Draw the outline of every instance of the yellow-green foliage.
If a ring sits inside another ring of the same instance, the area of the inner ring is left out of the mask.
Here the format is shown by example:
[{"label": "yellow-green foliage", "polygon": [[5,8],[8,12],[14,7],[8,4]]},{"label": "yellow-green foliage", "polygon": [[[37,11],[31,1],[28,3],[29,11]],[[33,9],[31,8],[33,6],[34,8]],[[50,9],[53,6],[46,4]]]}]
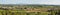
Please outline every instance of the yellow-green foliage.
[{"label": "yellow-green foliage", "polygon": [[44,15],[48,15],[48,13],[44,12],[30,12],[27,14],[27,12],[25,11],[19,11],[15,10],[17,11],[13,10],[14,11],[8,10],[0,10],[0,15]]},{"label": "yellow-green foliage", "polygon": [[49,13],[53,15],[55,15],[55,11],[51,11],[51,13],[49,12],[31,12],[27,13],[27,12],[23,10],[19,11],[21,10],[0,10],[0,15],[48,15]]}]

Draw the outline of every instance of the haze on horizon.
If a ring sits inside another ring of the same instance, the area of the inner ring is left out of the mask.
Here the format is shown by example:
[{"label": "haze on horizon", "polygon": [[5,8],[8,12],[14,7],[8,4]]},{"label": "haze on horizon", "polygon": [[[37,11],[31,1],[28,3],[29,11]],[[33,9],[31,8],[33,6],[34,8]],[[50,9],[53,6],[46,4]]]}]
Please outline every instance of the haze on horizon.
[{"label": "haze on horizon", "polygon": [[60,0],[0,0],[0,4],[51,4],[56,5],[60,5]]}]

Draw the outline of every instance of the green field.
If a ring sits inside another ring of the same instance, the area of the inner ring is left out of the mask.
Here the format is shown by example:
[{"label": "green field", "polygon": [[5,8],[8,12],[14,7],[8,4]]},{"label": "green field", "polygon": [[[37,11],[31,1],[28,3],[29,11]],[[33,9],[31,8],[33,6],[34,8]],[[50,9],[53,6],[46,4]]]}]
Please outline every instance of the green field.
[{"label": "green field", "polygon": [[[38,6],[34,5],[30,5],[32,6],[28,5],[26,6],[1,6],[0,9],[0,15],[59,15],[60,11],[60,8],[57,6],[42,6],[36,5]],[[4,9],[4,7],[5,7],[5,8]],[[7,8],[6,9],[6,7],[7,7]]]},{"label": "green field", "polygon": [[8,10],[0,10],[0,15],[49,15],[47,14],[55,15],[55,12],[57,11],[45,12],[27,12],[23,10],[24,11],[20,10],[22,11],[16,10],[12,10],[14,11]]}]

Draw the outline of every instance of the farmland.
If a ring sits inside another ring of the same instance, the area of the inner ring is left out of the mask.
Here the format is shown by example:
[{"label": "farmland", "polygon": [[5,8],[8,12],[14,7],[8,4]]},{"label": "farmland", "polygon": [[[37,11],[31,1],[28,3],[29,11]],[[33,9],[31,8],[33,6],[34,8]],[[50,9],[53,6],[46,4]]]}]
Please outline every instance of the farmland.
[{"label": "farmland", "polygon": [[60,11],[60,6],[58,5],[59,6],[55,5],[0,5],[0,15],[59,15]]}]

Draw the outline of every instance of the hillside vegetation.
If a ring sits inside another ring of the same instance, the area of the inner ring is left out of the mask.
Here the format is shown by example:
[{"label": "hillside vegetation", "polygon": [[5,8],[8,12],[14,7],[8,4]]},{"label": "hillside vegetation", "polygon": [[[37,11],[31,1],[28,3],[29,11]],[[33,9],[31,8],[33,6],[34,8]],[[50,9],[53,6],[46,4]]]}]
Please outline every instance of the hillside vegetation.
[{"label": "hillside vegetation", "polygon": [[48,5],[15,5],[17,6],[11,5],[3,5],[1,6],[0,7],[0,15],[59,15],[60,11],[60,6],[56,6]]}]

